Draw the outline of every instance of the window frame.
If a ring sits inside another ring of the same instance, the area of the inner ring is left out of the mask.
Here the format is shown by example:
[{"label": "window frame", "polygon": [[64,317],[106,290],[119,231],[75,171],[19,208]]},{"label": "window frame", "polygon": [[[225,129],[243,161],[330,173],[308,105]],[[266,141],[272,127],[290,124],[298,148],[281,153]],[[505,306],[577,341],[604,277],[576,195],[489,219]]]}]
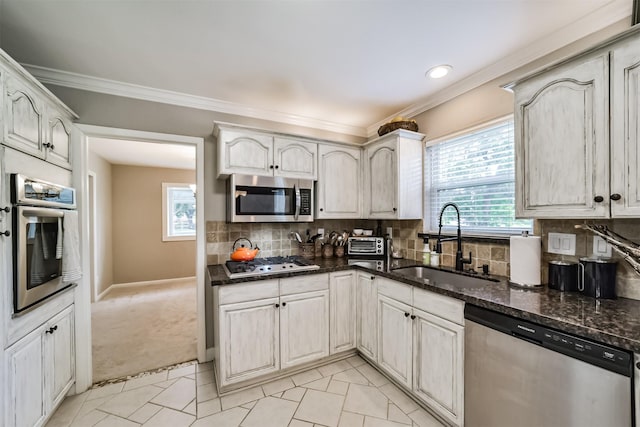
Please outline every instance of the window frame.
[{"label": "window frame", "polygon": [[185,235],[170,235],[169,230],[168,211],[169,207],[168,204],[170,199],[169,196],[169,189],[174,188],[188,189],[192,192],[194,184],[186,183],[170,183],[162,182],[162,241],[164,242],[196,240],[196,229],[193,234]]},{"label": "window frame", "polygon": [[[423,155],[424,164],[423,173],[424,193],[423,202],[423,233],[436,236],[438,232],[437,225],[432,229],[431,224],[437,222],[438,218],[432,218],[432,212],[430,207],[431,201],[432,189],[431,174],[428,167],[427,149],[440,143],[496,126],[508,121],[514,121],[514,114],[509,114],[454,132],[450,133],[432,140],[425,140]],[[470,237],[507,240],[514,235],[520,235],[523,231],[514,230],[503,232],[493,231],[480,231],[478,228],[466,233],[463,227],[462,231],[465,236]],[[443,226],[442,234],[447,236],[456,234],[456,230]],[[529,230],[529,234],[533,233],[533,221]],[[495,183],[504,182],[504,179],[497,179]],[[514,145],[515,143],[515,133],[514,135]],[[514,175],[514,184],[515,182],[515,173]],[[516,188],[513,189],[515,194]]]}]

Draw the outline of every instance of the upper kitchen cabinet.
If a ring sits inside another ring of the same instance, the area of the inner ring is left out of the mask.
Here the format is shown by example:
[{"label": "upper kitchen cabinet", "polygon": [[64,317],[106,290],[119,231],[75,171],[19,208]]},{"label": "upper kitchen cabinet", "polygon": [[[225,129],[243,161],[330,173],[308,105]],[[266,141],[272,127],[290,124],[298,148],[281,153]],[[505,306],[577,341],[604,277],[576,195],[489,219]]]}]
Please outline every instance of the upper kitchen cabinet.
[{"label": "upper kitchen cabinet", "polygon": [[516,217],[535,218],[585,218],[640,217],[640,196],[638,166],[639,157],[638,142],[640,91],[640,38],[637,30],[632,30],[575,58],[512,85],[515,95]]},{"label": "upper kitchen cabinet", "polygon": [[361,191],[362,187],[361,176],[361,149],[357,147],[352,147],[325,144],[321,144],[319,148],[318,165],[319,172],[316,187],[316,219],[352,219],[361,217]]},{"label": "upper kitchen cabinet", "polygon": [[364,176],[365,188],[364,195],[365,217],[372,219],[422,219],[423,178],[422,162],[423,156],[423,146],[422,142],[424,135],[414,132],[402,130],[397,130],[373,141],[366,146],[364,162]]},{"label": "upper kitchen cabinet", "polygon": [[515,88],[516,217],[557,218],[586,218],[607,216],[608,206],[603,201],[607,193],[609,176],[608,161],[609,156],[608,141],[608,52],[602,51],[565,65],[519,84]]},{"label": "upper kitchen cabinet", "polygon": [[316,143],[285,137],[275,136],[271,134],[237,127],[230,127],[216,125],[215,132],[218,144],[218,176],[227,176],[233,173],[250,175],[283,177],[316,180],[317,176],[316,168],[318,151]]},{"label": "upper kitchen cabinet", "polygon": [[640,155],[640,39],[636,37],[620,44],[611,52],[611,176],[610,207],[612,217],[640,217],[640,175],[639,171]]},{"label": "upper kitchen cabinet", "polygon": [[70,149],[70,137],[72,122],[77,116],[19,65],[0,50],[0,73],[4,75],[4,86],[2,92],[2,113],[3,119],[2,144],[67,169],[71,169]]}]

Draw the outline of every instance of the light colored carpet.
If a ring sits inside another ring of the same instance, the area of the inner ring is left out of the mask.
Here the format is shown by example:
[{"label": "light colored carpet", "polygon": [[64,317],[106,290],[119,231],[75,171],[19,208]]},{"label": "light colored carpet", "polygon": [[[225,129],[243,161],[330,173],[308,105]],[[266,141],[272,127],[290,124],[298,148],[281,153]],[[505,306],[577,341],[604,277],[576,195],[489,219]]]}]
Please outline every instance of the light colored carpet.
[{"label": "light colored carpet", "polygon": [[158,285],[146,285],[112,290],[100,301],[92,305],[92,326],[93,382],[122,377],[157,368],[195,359],[197,355],[196,344],[196,279],[186,281],[181,279],[166,284]]}]

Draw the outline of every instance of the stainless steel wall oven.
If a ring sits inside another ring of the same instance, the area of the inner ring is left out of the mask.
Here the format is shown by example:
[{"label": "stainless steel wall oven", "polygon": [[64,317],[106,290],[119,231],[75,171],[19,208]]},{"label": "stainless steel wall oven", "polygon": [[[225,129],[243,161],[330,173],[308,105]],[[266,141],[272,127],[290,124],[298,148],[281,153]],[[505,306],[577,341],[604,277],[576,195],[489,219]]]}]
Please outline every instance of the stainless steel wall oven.
[{"label": "stainless steel wall oven", "polygon": [[76,194],[74,189],[43,181],[33,179],[17,174],[11,174],[11,187],[13,242],[13,290],[14,314],[22,312],[72,285],[62,281],[63,256],[67,252],[63,250],[63,221],[65,214],[76,209]]}]

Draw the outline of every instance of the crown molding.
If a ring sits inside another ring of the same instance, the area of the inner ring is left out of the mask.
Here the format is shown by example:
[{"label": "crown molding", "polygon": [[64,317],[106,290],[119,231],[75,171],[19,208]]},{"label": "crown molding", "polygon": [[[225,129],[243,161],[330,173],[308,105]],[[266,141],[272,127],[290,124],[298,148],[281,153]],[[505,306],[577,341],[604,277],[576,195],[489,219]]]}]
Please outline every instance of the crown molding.
[{"label": "crown molding", "polygon": [[478,72],[471,75],[451,85],[372,125],[367,128],[367,134],[369,138],[377,136],[377,129],[397,116],[414,117],[501,76],[559,49],[631,16],[631,5],[629,1],[614,0],[608,4],[581,19],[570,24],[553,33],[549,34],[512,54],[505,57]]},{"label": "crown molding", "polygon": [[241,104],[205,97],[106,79],[28,64],[20,64],[42,83],[129,98],[203,110],[236,115],[322,130],[362,137],[366,137],[366,128],[333,122],[280,112],[256,108]]}]

